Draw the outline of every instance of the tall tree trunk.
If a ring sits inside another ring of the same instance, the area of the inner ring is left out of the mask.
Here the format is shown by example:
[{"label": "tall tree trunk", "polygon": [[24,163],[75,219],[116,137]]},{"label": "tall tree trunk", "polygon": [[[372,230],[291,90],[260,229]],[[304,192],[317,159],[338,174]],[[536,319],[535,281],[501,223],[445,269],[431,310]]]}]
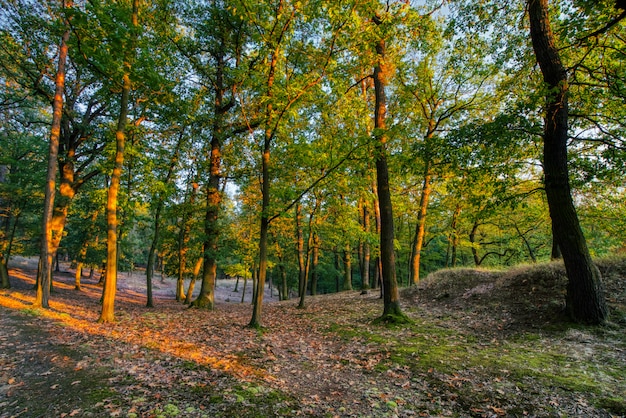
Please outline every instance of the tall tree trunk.
[{"label": "tall tree trunk", "polygon": [[203,260],[203,257],[199,257],[194,266],[192,278],[191,278],[187,291],[187,295],[186,295],[184,303],[186,304],[190,304],[191,302],[192,297],[195,285],[196,282],[199,275]]},{"label": "tall tree trunk", "polygon": [[[107,247],[106,274],[102,299],[102,309],[98,322],[103,323],[115,322],[114,307],[117,283],[118,237],[118,218],[117,214],[118,204],[118,195],[123,167],[125,147],[127,118],[131,86],[130,72],[131,66],[131,57],[134,47],[128,46],[124,53],[125,57],[124,62],[125,68],[120,103],[120,109],[116,131],[116,151],[113,170],[107,195],[106,217],[107,221]],[[133,0],[132,7],[132,23],[134,27],[138,28],[138,0]],[[131,45],[135,43],[131,40]]]},{"label": "tall tree trunk", "polygon": [[68,49],[67,42],[71,33],[67,29],[63,34],[59,48],[59,52],[57,72],[55,78],[55,94],[53,102],[53,114],[48,157],[47,179],[44,196],[44,206],[42,220],[42,235],[40,258],[40,277],[38,273],[36,299],[34,305],[38,307],[49,308],[49,299],[52,276],[52,261],[54,253],[52,248],[54,238],[52,228],[52,216],[54,205],[58,156],[61,122],[63,110],[63,97],[65,86],[65,71]]},{"label": "tall tree trunk", "polygon": [[204,264],[201,289],[197,298],[192,304],[193,306],[210,310],[214,309],[215,288],[217,268],[217,261],[220,231],[218,223],[219,213],[222,197],[220,189],[221,169],[221,148],[223,141],[225,117],[231,106],[224,103],[224,95],[226,91],[224,84],[225,61],[224,56],[225,41],[223,38],[220,46],[214,57],[217,62],[215,76],[214,118],[212,128],[212,134],[210,155],[209,176],[206,192],[206,209],[204,229]]},{"label": "tall tree trunk", "polygon": [[[378,200],[378,187],[375,181],[372,184],[372,191],[375,197],[374,208],[374,215],[376,232],[379,237],[381,233],[381,221],[380,206]],[[374,263],[375,267],[374,272],[374,278],[372,284],[372,288],[380,288],[381,295],[380,293],[381,299],[383,296],[383,288],[381,284],[382,271],[380,255],[380,250],[379,255],[375,258]]]},{"label": "tall tree trunk", "polygon": [[120,110],[116,132],[116,146],[115,163],[107,195],[106,217],[107,219],[107,242],[106,275],[104,281],[104,285],[101,314],[98,322],[105,323],[114,322],[115,318],[114,313],[114,306],[117,283],[118,238],[118,218],[117,214],[118,204],[118,195],[123,165],[125,146],[125,140],[126,136],[125,132],[128,112],[128,107],[131,85],[129,74],[125,73],[123,80],[123,86],[120,105]]},{"label": "tall tree trunk", "polygon": [[313,242],[312,253],[311,260],[312,258],[311,277],[311,296],[317,295],[318,275],[319,253],[319,246],[320,244],[318,235],[315,233],[313,233]]},{"label": "tall tree trunk", "polygon": [[296,251],[298,266],[298,297],[301,299],[298,305],[299,309],[304,307],[304,299],[306,291],[306,282],[304,236],[301,219],[302,217],[302,205],[298,202],[295,206],[295,216],[296,238]]},{"label": "tall tree trunk", "polygon": [[[386,63],[386,46],[383,38],[376,43],[376,50],[378,57],[378,62],[373,74],[375,93],[374,121],[376,142],[375,158],[377,178],[377,186],[381,220],[380,243],[380,255],[382,267],[382,279],[384,308],[380,321],[386,321],[401,322],[407,319],[400,308],[398,286],[396,276],[394,245],[394,226],[386,148],[387,137],[386,132],[386,104],[385,87],[391,70]],[[380,20],[376,17],[375,22],[380,25]]]},{"label": "tall tree trunk", "polygon": [[[176,296],[176,300],[180,301],[184,299],[186,304],[191,303],[189,292],[185,297],[184,286],[184,274],[186,267],[189,237],[191,226],[191,218],[199,184],[193,182],[189,197],[188,206],[184,207],[181,226],[178,239],[178,272]],[[203,262],[199,259],[196,264]]]},{"label": "tall tree trunk", "polygon": [[270,188],[270,176],[269,172],[270,156],[271,132],[266,132],[262,157],[262,204],[260,230],[259,245],[259,259],[258,280],[256,287],[255,296],[253,302],[253,313],[249,326],[255,328],[259,328],[261,324],[260,322],[264,292],[264,287],[267,271],[267,261],[268,239],[269,220]]},{"label": "tall tree trunk", "polygon": [[424,176],[421,193],[419,207],[414,243],[411,260],[411,283],[414,285],[418,285],[420,278],[420,265],[421,253],[424,241],[427,209],[430,195],[432,188],[432,175],[430,166],[431,162],[427,156],[425,163]]},{"label": "tall tree trunk", "polygon": [[[146,279],[147,289],[146,287],[147,301],[146,306],[150,308],[154,307],[153,294],[152,289],[155,260],[161,225],[161,213],[163,209],[165,200],[164,192],[160,192],[156,198],[156,205],[154,221],[154,229],[148,256],[146,270]],[[184,130],[181,130],[170,161],[164,182],[166,187],[170,182],[177,164],[180,151],[184,135]]]},{"label": "tall tree trunk", "polygon": [[340,257],[338,251],[336,247],[333,248],[334,257],[335,279],[335,288],[336,294],[340,292]]},{"label": "tall tree trunk", "polygon": [[[369,241],[366,239],[362,241],[360,248],[361,250],[360,258],[361,286],[361,291],[367,291],[370,287],[370,268],[371,250]],[[363,198],[361,216],[362,220],[362,228],[366,236],[370,231],[370,214],[367,200]]]},{"label": "tall tree trunk", "polygon": [[344,268],[344,277],[342,289],[344,291],[349,291],[353,289],[352,282],[352,250],[350,244],[346,244],[343,252],[344,254],[343,260]]},{"label": "tall tree trunk", "polygon": [[314,243],[314,236],[313,225],[314,213],[316,209],[313,209],[309,215],[308,224],[308,236],[307,240],[306,249],[304,252],[305,256],[305,265],[303,277],[303,281],[299,304],[298,305],[299,308],[305,308],[305,298],[307,293],[309,273],[311,268],[312,260],[310,255],[312,248],[315,244]]},{"label": "tall tree trunk", "polygon": [[[268,234],[270,220],[269,216],[270,202],[270,155],[274,132],[272,125],[274,112],[272,103],[269,101],[267,105],[264,138],[261,162],[261,189],[262,201],[260,225],[258,282],[253,302],[253,312],[249,327],[258,328],[262,325],[260,321],[264,294],[264,288],[267,272]],[[278,44],[271,54],[267,84],[267,90],[270,100],[273,96],[273,89],[276,69],[280,47]],[[282,2],[279,8],[282,9]]]},{"label": "tall tree trunk", "polygon": [[581,323],[596,324],[602,323],[607,319],[608,309],[604,295],[600,272],[592,261],[571,196],[567,160],[568,120],[568,82],[567,73],[561,61],[558,50],[555,44],[549,18],[548,0],[529,0],[530,33],[535,54],[547,88],[544,122],[544,154],[543,163],[546,195],[553,225],[554,237],[562,253],[568,280],[566,302],[566,309],[573,320]]}]

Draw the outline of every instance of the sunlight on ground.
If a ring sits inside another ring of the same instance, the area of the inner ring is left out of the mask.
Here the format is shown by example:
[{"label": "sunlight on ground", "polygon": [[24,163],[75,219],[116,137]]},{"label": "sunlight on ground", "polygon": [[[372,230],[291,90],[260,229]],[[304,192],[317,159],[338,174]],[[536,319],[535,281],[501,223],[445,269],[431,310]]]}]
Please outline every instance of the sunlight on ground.
[{"label": "sunlight on ground", "polygon": [[[107,337],[129,344],[140,344],[147,349],[155,349],[183,360],[187,360],[225,372],[243,380],[257,379],[276,380],[264,370],[243,364],[237,356],[231,355],[222,355],[218,352],[206,353],[207,349],[202,350],[198,349],[195,344],[179,340],[174,340],[156,331],[143,332],[144,341],[137,341],[135,334],[125,335],[124,328],[116,329],[116,325],[97,324],[97,314],[77,306],[55,301],[50,301],[50,309],[34,308],[35,297],[13,291],[3,291],[0,295],[0,306],[13,310],[57,321],[62,325],[82,333]],[[35,282],[25,276],[21,277],[19,272],[13,271],[14,276]],[[72,288],[69,286],[55,283],[55,286]]]}]

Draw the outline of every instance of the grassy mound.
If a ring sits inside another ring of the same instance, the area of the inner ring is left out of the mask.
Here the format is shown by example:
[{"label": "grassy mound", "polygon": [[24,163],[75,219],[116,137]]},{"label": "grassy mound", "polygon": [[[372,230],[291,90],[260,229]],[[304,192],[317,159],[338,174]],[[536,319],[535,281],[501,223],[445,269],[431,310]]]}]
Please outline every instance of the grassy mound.
[{"label": "grassy mound", "polygon": [[[516,266],[506,270],[495,270],[460,268],[440,270],[429,275],[417,286],[403,290],[402,296],[411,304],[425,304],[437,306],[447,310],[469,310],[499,317],[507,317],[508,328],[525,327],[534,328],[567,321],[564,312],[567,280],[563,262],[554,262]],[[615,257],[595,261],[602,274],[612,322],[622,322],[626,320],[626,257]]]}]

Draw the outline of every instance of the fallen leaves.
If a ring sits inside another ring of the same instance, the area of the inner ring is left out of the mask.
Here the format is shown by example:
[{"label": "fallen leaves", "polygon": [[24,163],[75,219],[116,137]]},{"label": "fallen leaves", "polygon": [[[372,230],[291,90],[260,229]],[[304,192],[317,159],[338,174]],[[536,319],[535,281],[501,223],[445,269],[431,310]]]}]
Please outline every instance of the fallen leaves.
[{"label": "fallen leaves", "polygon": [[[118,323],[105,325],[96,324],[99,294],[86,283],[86,292],[77,293],[61,286],[54,296],[53,311],[30,311],[34,295],[28,289],[0,293],[0,305],[9,312],[20,312],[21,323],[45,332],[40,343],[30,341],[20,328],[0,327],[0,346],[24,354],[4,363],[0,348],[0,395],[18,390],[25,393],[34,387],[54,391],[56,396],[68,396],[68,392],[88,391],[97,401],[87,405],[71,403],[56,405],[52,415],[65,417],[92,414],[112,416],[157,416],[175,412],[181,416],[236,416],[247,410],[263,411],[264,416],[452,416],[456,415],[501,416],[547,405],[562,412],[569,406],[585,412],[593,411],[593,404],[582,399],[573,400],[562,394],[531,398],[518,387],[532,387],[537,381],[530,380],[519,386],[510,370],[498,366],[493,375],[479,367],[454,368],[470,350],[507,350],[500,339],[491,334],[485,339],[478,324],[482,316],[474,312],[420,311],[425,321],[447,331],[439,334],[396,328],[373,327],[368,323],[379,314],[380,302],[377,297],[361,297],[357,292],[310,298],[306,310],[297,310],[293,301],[264,305],[264,329],[260,332],[246,327],[251,310],[248,304],[218,303],[215,311],[188,309],[174,301],[157,299],[157,309],[146,310],[136,293],[122,293],[117,308]],[[446,344],[451,350],[436,358],[428,349]],[[9,407],[18,414],[17,407],[0,400],[0,408]],[[15,374],[15,370],[35,372],[27,376]],[[494,330],[502,321],[493,319]],[[89,380],[97,372],[97,384]],[[581,339],[571,338],[571,345]]]}]

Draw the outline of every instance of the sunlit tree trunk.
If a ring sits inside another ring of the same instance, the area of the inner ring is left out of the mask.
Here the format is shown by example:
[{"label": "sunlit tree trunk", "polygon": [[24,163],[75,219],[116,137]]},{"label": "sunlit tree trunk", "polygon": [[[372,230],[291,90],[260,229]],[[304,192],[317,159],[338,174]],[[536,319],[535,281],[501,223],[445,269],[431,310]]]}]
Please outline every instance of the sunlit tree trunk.
[{"label": "sunlit tree trunk", "polygon": [[[386,57],[386,47],[384,39],[380,39],[376,45],[376,52],[378,56],[378,63],[374,70],[373,76],[375,91],[374,121],[376,142],[375,157],[377,180],[377,188],[381,219],[380,244],[380,254],[382,269],[382,278],[384,309],[380,319],[384,321],[400,321],[406,318],[402,312],[399,301],[399,293],[396,275],[394,244],[394,225],[386,148],[387,137],[386,132],[386,115],[387,107],[386,102],[385,89],[391,70],[385,61]],[[380,20],[376,17],[375,22],[380,26]]]},{"label": "sunlit tree trunk", "polygon": [[547,88],[544,121],[544,155],[543,161],[545,189],[553,228],[554,237],[561,251],[568,278],[566,305],[567,310],[572,319],[578,322],[592,324],[600,324],[606,320],[608,312],[599,270],[592,261],[578,218],[571,195],[568,171],[567,145],[568,137],[568,79],[566,70],[562,63],[554,39],[549,18],[548,0],[529,0],[528,14],[530,21],[530,33],[535,54]]},{"label": "sunlit tree trunk", "polygon": [[418,285],[420,278],[420,265],[421,253],[423,246],[425,234],[426,216],[429,199],[432,188],[432,174],[430,168],[430,161],[427,159],[424,171],[424,178],[421,192],[416,229],[415,233],[414,246],[412,251],[411,264],[411,283],[414,285]]},{"label": "sunlit tree trunk", "polygon": [[192,297],[196,281],[200,273],[201,268],[203,261],[203,257],[200,257],[196,262],[193,270],[193,274],[188,287],[187,292],[184,303],[189,305],[192,301]]},{"label": "sunlit tree trunk", "polygon": [[350,244],[345,244],[343,253],[344,255],[343,259],[344,269],[344,278],[342,288],[343,291],[349,291],[353,289],[352,284],[352,250]]},{"label": "sunlit tree trunk", "polygon": [[[129,49],[125,53],[124,72],[118,120],[115,136],[116,140],[116,151],[113,172],[111,176],[107,197],[106,213],[107,225],[107,245],[106,274],[102,298],[102,309],[98,322],[109,323],[115,321],[114,306],[117,284],[118,236],[118,195],[123,167],[126,135],[126,130],[131,84],[130,74],[131,64],[130,55],[135,52]],[[134,27],[138,28],[138,0],[133,0],[132,9],[132,23]]]},{"label": "sunlit tree trunk", "polygon": [[120,110],[116,132],[116,146],[115,163],[108,190],[107,197],[106,215],[107,223],[107,246],[106,271],[105,275],[101,314],[98,322],[105,323],[109,323],[115,321],[114,312],[114,306],[117,283],[118,236],[118,194],[123,166],[125,143],[125,131],[127,120],[129,98],[131,86],[129,73],[125,73],[123,79],[123,85],[120,106]]},{"label": "sunlit tree trunk", "polygon": [[8,289],[11,287],[8,273],[7,264],[2,253],[0,253],[0,288],[3,289]]},{"label": "sunlit tree trunk", "polygon": [[48,156],[48,164],[47,179],[44,196],[44,206],[42,220],[42,235],[40,258],[40,275],[37,281],[36,299],[34,305],[38,307],[49,308],[49,299],[52,276],[52,258],[54,254],[53,245],[52,217],[54,204],[60,133],[63,108],[63,97],[65,86],[65,71],[68,49],[67,42],[71,33],[67,29],[62,37],[59,49],[58,65],[55,80],[55,94],[53,102],[53,115]]}]

